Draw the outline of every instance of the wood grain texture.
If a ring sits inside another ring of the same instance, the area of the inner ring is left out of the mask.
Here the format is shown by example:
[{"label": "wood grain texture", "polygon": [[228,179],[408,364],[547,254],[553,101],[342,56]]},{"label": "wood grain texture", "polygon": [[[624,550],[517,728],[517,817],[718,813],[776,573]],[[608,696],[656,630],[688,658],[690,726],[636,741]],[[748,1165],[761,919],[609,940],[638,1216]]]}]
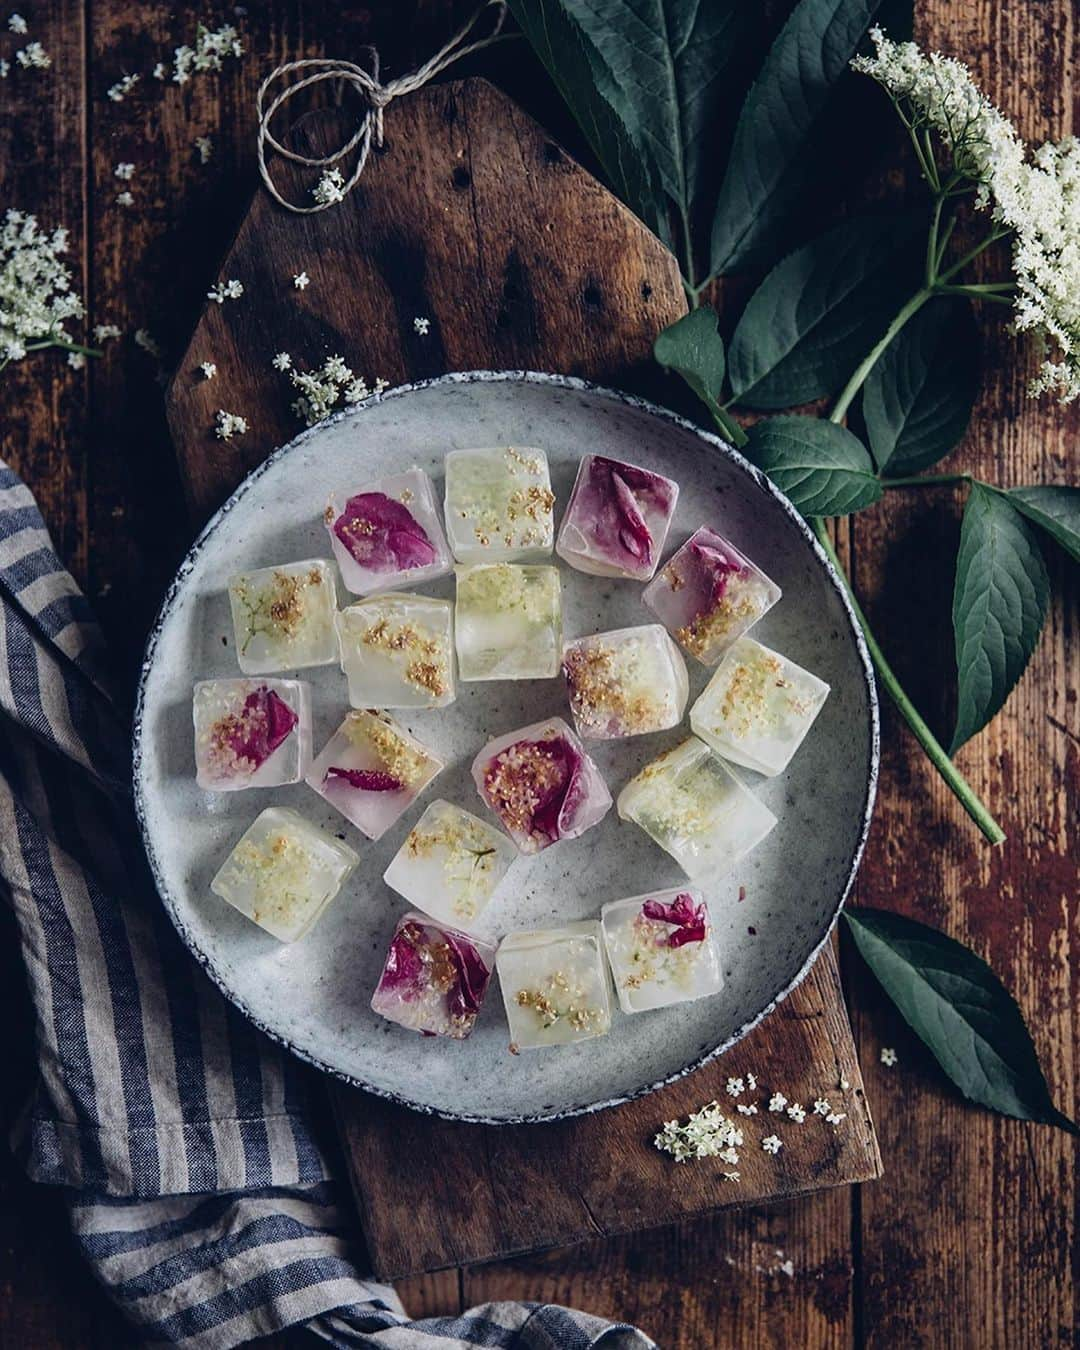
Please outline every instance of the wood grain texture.
[{"label": "wood grain texture", "polygon": [[[494,1128],[432,1119],[358,1092],[336,1092],[338,1118],[371,1255],[379,1277],[389,1279],[438,1267],[459,1265],[662,1225],[724,1207],[759,1203],[878,1176],[880,1163],[840,991],[838,974],[831,949],[817,962],[806,981],[737,1047],[720,1059],[660,1092],[612,1110],[545,1125]],[[712,1098],[721,1101],[745,1132],[737,1183],[723,1178],[732,1165],[717,1162],[681,1168],[651,1145],[664,1121],[684,1118]],[[824,1096],[848,1116],[836,1129],[813,1115],[800,1126],[764,1106],[773,1090],[807,1106]],[[750,1070],[760,1086],[739,1100],[761,1104],[757,1117],[739,1117],[724,1084]],[[761,1138],[775,1131],[785,1142],[780,1155],[770,1156],[759,1147]]]},{"label": "wood grain texture", "polygon": [[[863,1272],[861,1322],[870,1346],[1063,1346],[1075,1343],[1077,1310],[1069,1263],[1076,1258],[1076,1141],[1048,1127],[1003,1120],[959,1102],[919,1044],[883,1006],[872,982],[852,959],[851,971],[859,1041],[886,1162],[886,1178],[861,1196]],[[959,754],[958,762],[1010,836],[1001,850],[988,850],[885,701],[883,794],[856,898],[905,912],[975,947],[1016,996],[1029,1024],[1057,1104],[1076,1118],[1077,1032],[1078,763],[1076,570],[1049,549],[1054,600],[1041,647],[1005,710]],[[959,497],[939,490],[888,494],[879,508],[856,519],[850,532],[856,578],[875,626],[911,693],[947,741],[955,710],[942,673],[953,669],[949,605],[960,511]],[[970,59],[984,88],[1032,140],[1069,134],[1075,126],[1076,11],[1068,0],[1031,6],[974,0],[963,6],[931,0],[919,8],[919,40]],[[1078,412],[1025,398],[1035,354],[1007,334],[996,309],[979,315],[984,349],[984,387],[969,434],[941,469],[963,468],[999,485],[1076,480]],[[882,1043],[896,1047],[900,1063],[890,1070],[878,1062]]]},{"label": "wood grain texture", "polygon": [[[679,274],[667,250],[515,104],[486,82],[473,80],[425,88],[388,112],[388,136],[381,152],[373,154],[358,188],[337,209],[311,216],[289,213],[260,191],[218,273],[245,286],[243,302],[208,303],[167,394],[168,417],[193,513],[202,519],[272,447],[296,435],[295,389],[271,364],[275,352],[288,350],[297,369],[315,369],[335,353],[372,385],[377,377],[395,385],[456,370],[530,367],[561,371],[638,389],[656,378],[650,350],[655,332],[686,310]],[[350,124],[337,114],[313,112],[296,125],[293,148],[319,157],[347,138]],[[308,202],[318,175],[279,160],[274,177],[290,200]],[[215,413],[222,406],[247,418],[250,431],[226,443],[214,438]],[[217,363],[218,377],[207,381],[198,370],[204,360]],[[310,287],[297,291],[291,278],[305,269]],[[428,334],[415,332],[416,317],[431,321]]]}]

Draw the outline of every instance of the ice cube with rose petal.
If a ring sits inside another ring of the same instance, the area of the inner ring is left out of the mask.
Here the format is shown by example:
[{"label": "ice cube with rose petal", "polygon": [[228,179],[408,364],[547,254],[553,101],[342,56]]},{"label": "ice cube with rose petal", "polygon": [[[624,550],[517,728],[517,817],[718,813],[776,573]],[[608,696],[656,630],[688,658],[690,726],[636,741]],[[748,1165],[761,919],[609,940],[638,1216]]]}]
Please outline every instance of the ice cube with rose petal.
[{"label": "ice cube with rose petal", "polygon": [[449,544],[458,563],[537,558],[551,553],[554,535],[554,502],[546,454],[537,448],[500,447],[449,451],[445,458],[445,513]]},{"label": "ice cube with rose petal", "polygon": [[723,985],[719,956],[706,903],[700,892],[689,887],[657,891],[603,904],[600,915],[604,941],[620,1006],[624,1012],[634,1013],[692,1000],[718,992]]},{"label": "ice cube with rose petal", "polygon": [[348,678],[349,702],[356,708],[405,708],[442,707],[455,699],[453,632],[453,607],[450,602],[424,596],[395,592],[360,600],[339,612],[337,619],[342,669]]},{"label": "ice cube with rose petal", "polygon": [[571,922],[560,928],[511,933],[499,945],[496,964],[514,1051],[584,1041],[607,1033],[611,1024],[610,987],[603,956],[600,926],[596,921]]},{"label": "ice cube with rose petal", "polygon": [[829,685],[791,660],[746,636],[735,642],[723,658],[706,687],[691,709],[690,721],[693,731],[727,760],[772,777],[785,769],[807,734],[830,692]]},{"label": "ice cube with rose petal", "polygon": [[561,589],[558,570],[552,566],[497,563],[458,567],[457,574],[455,633],[459,676],[462,681],[550,678],[558,674],[561,651]]},{"label": "ice cube with rose petal", "polygon": [[501,831],[462,808],[440,798],[428,806],[384,872],[384,881],[412,904],[435,918],[468,929],[482,914],[518,854],[514,844]]},{"label": "ice cube with rose petal", "polygon": [[703,526],[673,555],[643,592],[643,601],[686,650],[705,665],[715,665],[727,648],[765,614],[781,596],[780,588],[755,565],[716,532]]},{"label": "ice cube with rose petal", "polygon": [[574,839],[600,822],[613,803],[600,772],[568,725],[560,718],[552,718],[503,735],[490,741],[473,761],[472,774],[481,798],[499,819],[523,853],[536,853],[563,839]]},{"label": "ice cube with rose petal", "polygon": [[200,788],[221,792],[257,787],[274,787],[302,781],[312,759],[310,686],[305,681],[267,678],[229,678],[198,681],[194,686],[193,700],[196,776]]},{"label": "ice cube with rose petal", "polygon": [[361,487],[341,501],[336,495],[331,497],[324,516],[333,552],[346,587],[352,594],[367,595],[400,587],[420,585],[448,573],[453,565],[429,476],[415,465],[407,470]]},{"label": "ice cube with rose petal", "polygon": [[691,879],[703,881],[720,877],[761,842],[777,823],[774,814],[742,783],[714,750],[693,736],[648,764],[624,787],[616,802],[620,818],[636,822],[659,846],[669,853]]},{"label": "ice cube with rose petal", "polygon": [[433,1036],[463,1039],[471,1034],[486,993],[494,963],[495,947],[413,911],[403,914],[396,927],[378,985],[370,1003],[374,1012],[406,1029]]},{"label": "ice cube with rose petal", "polygon": [[235,846],[209,885],[213,892],[280,941],[290,943],[304,936],[338,893],[360,860],[355,851],[289,808],[270,807],[262,811]]},{"label": "ice cube with rose petal", "polygon": [[333,566],[327,560],[313,559],[260,569],[230,577],[228,587],[239,667],[246,674],[263,674],[330,664],[338,660],[338,645],[334,622],[336,611],[336,585]]},{"label": "ice cube with rose petal", "polygon": [[682,719],[688,696],[688,675],[682,655],[662,625],[652,624],[593,635],[572,641],[564,646],[563,671],[576,729],[583,738],[603,739],[620,738],[660,731],[677,725]]},{"label": "ice cube with rose petal", "polygon": [[364,834],[374,840],[380,838],[442,769],[444,763],[384,712],[370,710],[352,710],[311,765],[305,781]]},{"label": "ice cube with rose petal", "polygon": [[588,574],[648,581],[656,570],[680,492],[676,481],[640,467],[591,453],[582,458],[556,544],[556,552],[573,567]]}]

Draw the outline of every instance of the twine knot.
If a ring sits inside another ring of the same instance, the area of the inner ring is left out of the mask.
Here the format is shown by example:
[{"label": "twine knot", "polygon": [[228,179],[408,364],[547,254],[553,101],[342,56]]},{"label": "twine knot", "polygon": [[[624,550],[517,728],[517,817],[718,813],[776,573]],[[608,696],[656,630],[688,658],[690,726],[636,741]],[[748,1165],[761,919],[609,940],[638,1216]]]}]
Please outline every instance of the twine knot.
[{"label": "twine knot", "polygon": [[[328,58],[308,58],[279,65],[261,84],[255,101],[258,121],[257,152],[261,178],[276,202],[297,214],[311,214],[325,210],[351,192],[362,176],[372,144],[383,145],[385,108],[397,97],[416,91],[460,59],[504,39],[502,29],[506,15],[506,0],[485,0],[468,21],[438,52],[414,71],[384,83],[379,80],[380,64],[377,49],[367,48],[370,69],[351,61]],[[288,101],[302,91],[329,79],[337,82],[338,96],[348,86],[359,94],[365,106],[356,129],[338,149],[322,157],[306,155],[283,145],[269,129],[273,118]],[[270,174],[268,160],[273,152],[308,168],[328,170],[355,152],[357,158],[350,176],[342,182],[335,197],[306,206],[289,201],[280,193]],[[494,10],[494,25],[486,37],[471,37],[489,10]],[[277,83],[285,84],[268,102],[270,91]],[[291,75],[302,72],[301,78],[285,83]]]}]

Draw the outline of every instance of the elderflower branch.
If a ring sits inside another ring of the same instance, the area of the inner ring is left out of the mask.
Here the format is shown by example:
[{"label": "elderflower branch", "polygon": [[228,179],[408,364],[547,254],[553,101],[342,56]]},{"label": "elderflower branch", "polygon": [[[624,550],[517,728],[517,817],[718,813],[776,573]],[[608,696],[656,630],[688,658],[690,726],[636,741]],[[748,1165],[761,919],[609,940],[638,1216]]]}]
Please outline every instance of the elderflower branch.
[{"label": "elderflower branch", "polygon": [[969,815],[992,845],[1004,842],[1005,834],[971,786],[956,767],[906,693],[888,662],[871,629],[834,550],[823,520],[815,519],[812,524],[816,535],[841,580],[862,631],[879,679],[934,766]]}]

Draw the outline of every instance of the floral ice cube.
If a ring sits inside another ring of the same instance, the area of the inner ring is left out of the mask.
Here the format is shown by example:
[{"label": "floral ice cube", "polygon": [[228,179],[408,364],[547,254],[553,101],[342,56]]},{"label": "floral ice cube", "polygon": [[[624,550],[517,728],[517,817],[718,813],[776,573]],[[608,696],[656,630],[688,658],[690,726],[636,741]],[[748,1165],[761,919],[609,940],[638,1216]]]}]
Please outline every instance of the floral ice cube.
[{"label": "floral ice cube", "polygon": [[522,853],[536,853],[563,839],[574,839],[601,821],[613,802],[599,771],[567,724],[561,718],[551,718],[491,740],[475,759],[471,770],[480,795],[510,834]]},{"label": "floral ice cube", "polygon": [[406,585],[415,586],[449,573],[452,563],[429,476],[417,466],[359,489],[341,504],[332,496],[324,514],[332,548],[346,588],[354,594],[365,595]]},{"label": "floral ice cube", "polygon": [[621,792],[616,805],[621,818],[635,821],[657,844],[668,852],[691,879],[704,881],[722,876],[769,833],[777,822],[771,811],[750,792],[712,749],[693,736],[647,765]]},{"label": "floral ice cube", "polygon": [[585,573],[648,581],[656,570],[678,498],[678,484],[671,479],[636,466],[597,455],[586,455],[580,462],[575,484],[556,544],[556,551],[572,566]]},{"label": "floral ice cube", "polygon": [[200,681],[195,684],[193,698],[196,774],[199,786],[210,791],[230,791],[254,787],[272,787],[302,781],[311,761],[310,687],[306,682],[278,679],[238,678]]},{"label": "floral ice cube", "polygon": [[642,593],[644,602],[691,655],[706,665],[714,665],[731,643],[757,622],[780,597],[781,589],[719,534],[703,526],[671,558]]},{"label": "floral ice cube", "polygon": [[455,630],[459,675],[462,681],[550,678],[558,674],[561,651],[561,587],[557,569],[551,566],[500,563],[458,567]]},{"label": "floral ice cube", "polygon": [[427,807],[384,873],[384,881],[411,903],[437,919],[447,921],[468,929],[481,915],[518,853],[511,841],[497,829],[467,811],[444,800],[436,800]]},{"label": "floral ice cube", "polygon": [[279,940],[290,943],[304,937],[354,870],[359,860],[354,850],[323,831],[290,808],[272,807],[263,810],[238,842],[210,884],[212,891]]},{"label": "floral ice cube", "polygon": [[411,736],[387,714],[370,710],[349,712],[336,732],[312,764],[305,781],[370,839],[380,838],[442,769],[443,762]]},{"label": "floral ice cube", "polygon": [[606,1033],[610,1027],[610,989],[601,946],[600,925],[594,921],[573,922],[556,929],[514,933],[505,938],[499,946],[496,963],[511,1035],[511,1047],[514,1051],[583,1041]]},{"label": "floral ice cube", "polygon": [[829,694],[829,685],[791,660],[745,636],[730,648],[691,710],[691,726],[696,734],[728,760],[769,776],[782,772],[802,742]]},{"label": "floral ice cube", "polygon": [[323,560],[307,560],[235,575],[229,580],[229,593],[239,667],[246,674],[259,674],[331,664],[339,658],[334,621],[336,610],[336,586],[332,564]]},{"label": "floral ice cube", "polygon": [[448,536],[454,556],[461,563],[532,558],[551,553],[554,535],[553,498],[546,456],[541,449],[498,448],[449,451],[445,458],[445,510]]},{"label": "floral ice cube", "polygon": [[688,696],[688,678],[683,656],[661,625],[644,625],[590,636],[568,643],[563,652],[563,671],[576,728],[582,737],[598,739],[626,737],[663,730],[677,725],[682,719]]},{"label": "floral ice cube", "polygon": [[439,707],[453,702],[455,695],[453,659],[453,608],[450,602],[417,595],[393,593],[362,600],[342,610],[337,617],[342,669],[348,678],[350,704],[357,708],[400,708]]},{"label": "floral ice cube", "polygon": [[388,953],[382,974],[371,1001],[372,1011],[408,1029],[430,1035],[464,1039],[471,1033],[487,989],[495,957],[495,948],[451,927],[440,925],[416,912],[408,912],[399,920]]},{"label": "floral ice cube", "polygon": [[671,889],[607,903],[602,907],[601,918],[604,940],[620,1005],[624,1012],[633,1013],[695,999],[717,992],[722,986],[719,958],[707,908],[699,891],[688,889]]}]

